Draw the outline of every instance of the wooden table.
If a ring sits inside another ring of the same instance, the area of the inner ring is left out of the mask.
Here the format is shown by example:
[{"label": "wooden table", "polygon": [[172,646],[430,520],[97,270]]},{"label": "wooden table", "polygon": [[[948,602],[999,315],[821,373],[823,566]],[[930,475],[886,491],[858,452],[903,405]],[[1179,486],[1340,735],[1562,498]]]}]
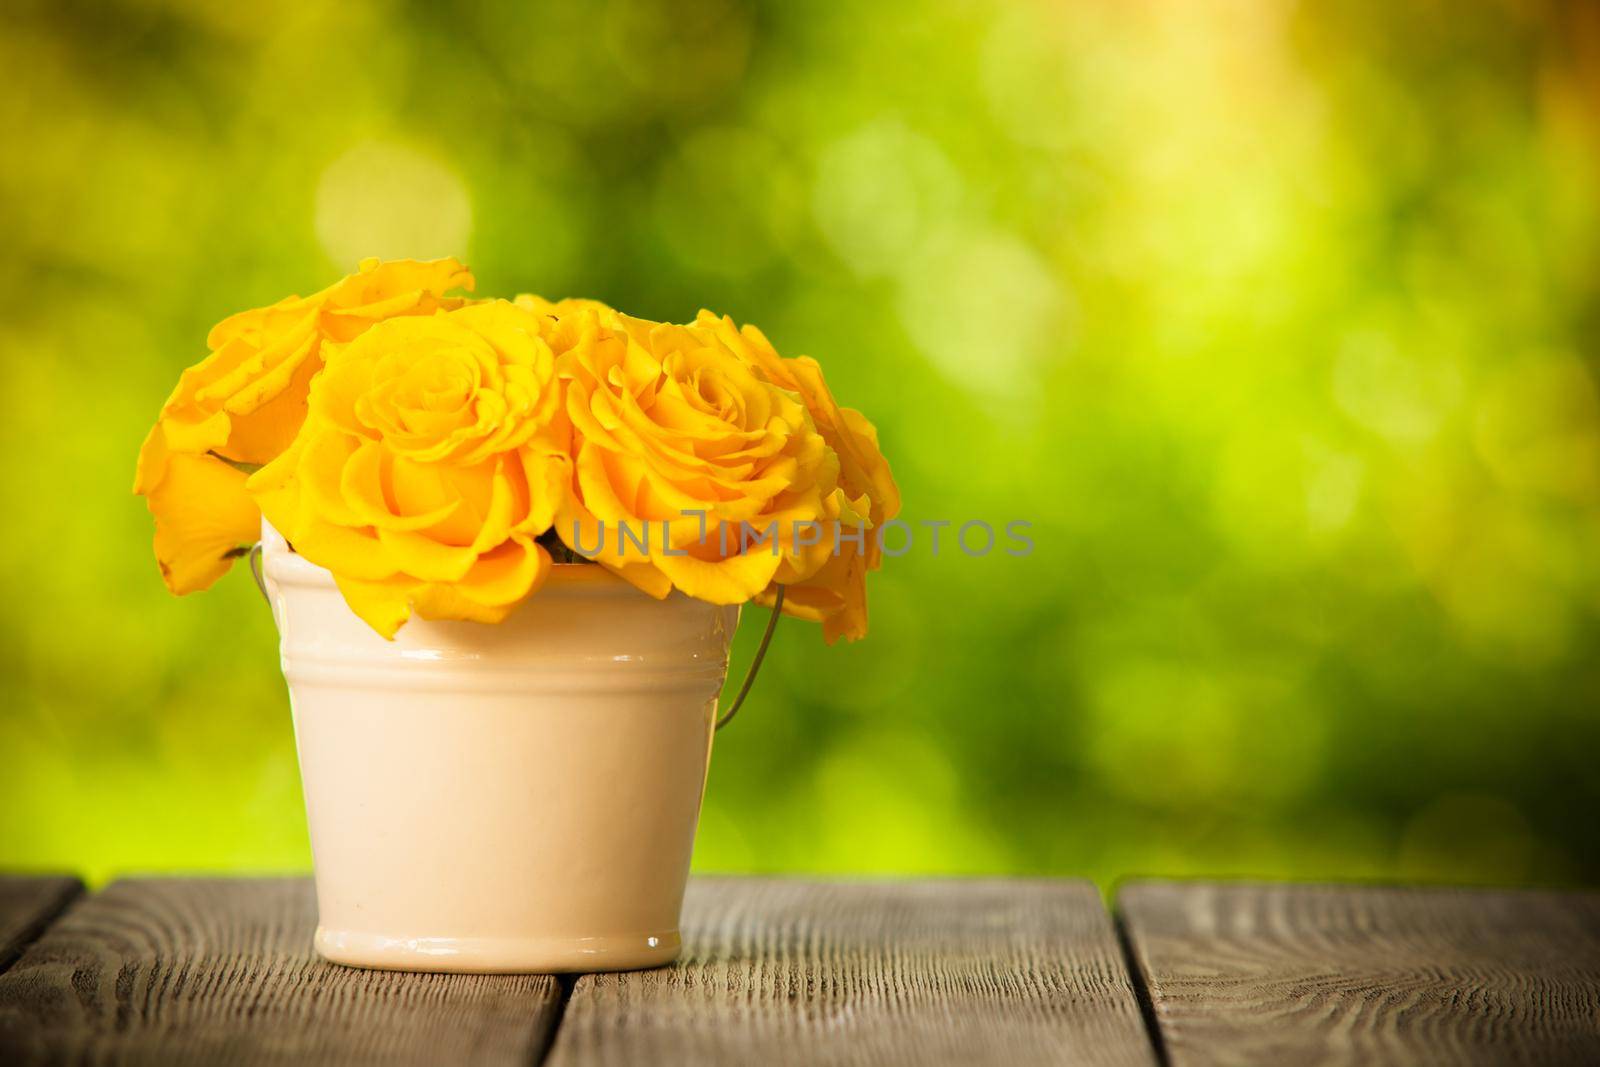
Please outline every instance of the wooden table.
[{"label": "wooden table", "polygon": [[1008,880],[868,882],[706,878],[692,883],[685,909],[685,957],[675,966],[647,972],[576,977],[435,975],[351,970],[317,961],[310,948],[315,905],[308,880],[159,879],[122,881],[87,896],[74,879],[0,878],[0,1063],[79,1062],[355,1064],[913,1064],[1137,1064],[1600,1063],[1600,893],[1142,882],[1122,887],[1110,912],[1086,881]]}]

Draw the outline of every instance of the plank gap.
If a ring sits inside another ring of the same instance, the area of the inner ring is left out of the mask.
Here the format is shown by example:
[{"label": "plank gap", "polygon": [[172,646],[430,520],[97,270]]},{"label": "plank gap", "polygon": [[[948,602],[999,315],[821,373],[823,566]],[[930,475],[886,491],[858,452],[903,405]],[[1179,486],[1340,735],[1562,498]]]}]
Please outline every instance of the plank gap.
[{"label": "plank gap", "polygon": [[1149,977],[1135,951],[1126,919],[1118,905],[1112,909],[1112,918],[1126,969],[1159,1067],[1171,1067],[1171,1061],[1160,1024],[1150,986]]},{"label": "plank gap", "polygon": [[535,1067],[539,1067],[548,1060],[558,1039],[567,1010],[578,982],[582,975],[578,974],[560,974],[554,976],[559,988],[558,996],[550,1012],[550,1018],[542,1041],[530,1061]]},{"label": "plank gap", "polygon": [[0,876],[0,973],[4,973],[20,958],[26,948],[44,934],[50,925],[75,901],[84,894],[84,885],[78,878],[67,876]]}]

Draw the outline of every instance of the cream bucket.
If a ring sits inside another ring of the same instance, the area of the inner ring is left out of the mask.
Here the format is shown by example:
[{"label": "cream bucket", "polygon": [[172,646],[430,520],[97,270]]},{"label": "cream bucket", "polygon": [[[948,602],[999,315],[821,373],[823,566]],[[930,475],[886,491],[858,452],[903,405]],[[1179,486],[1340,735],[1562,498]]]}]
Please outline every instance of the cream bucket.
[{"label": "cream bucket", "polygon": [[657,602],[595,564],[556,565],[544,586],[501,625],[410,620],[389,643],[349,611],[328,572],[295,555],[271,528],[264,530],[264,583],[279,630],[309,821],[319,913],[315,948],[330,961],[359,966],[422,971],[546,972],[632,969],[668,963],[680,952],[679,916],[708,765],[716,707],[739,611],[676,595]]}]

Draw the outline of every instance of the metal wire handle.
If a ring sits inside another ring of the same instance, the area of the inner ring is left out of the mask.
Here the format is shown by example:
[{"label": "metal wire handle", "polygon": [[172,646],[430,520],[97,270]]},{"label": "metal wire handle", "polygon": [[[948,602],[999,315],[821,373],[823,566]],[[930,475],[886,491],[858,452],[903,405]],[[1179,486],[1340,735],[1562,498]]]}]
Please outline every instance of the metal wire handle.
[{"label": "metal wire handle", "polygon": [[[766,628],[753,660],[731,706],[716,722],[715,729],[720,731],[731,722],[742,706],[753,685],[773,637],[785,597],[785,587],[778,583],[774,602]],[[262,568],[263,546],[258,542],[251,547],[248,556],[248,562],[253,578],[264,599],[271,602],[265,583]]]},{"label": "metal wire handle", "polygon": [[780,616],[785,594],[785,587],[781,584],[777,584],[775,599],[767,625],[759,646],[742,684],[731,706],[716,722],[715,729],[720,730],[730,723],[739,710],[751,689],[769,646]]},{"label": "metal wire handle", "polygon": [[259,541],[252,545],[248,553],[248,564],[255,582],[263,597],[271,605],[271,599],[266,587],[262,571],[263,561],[263,544]]}]

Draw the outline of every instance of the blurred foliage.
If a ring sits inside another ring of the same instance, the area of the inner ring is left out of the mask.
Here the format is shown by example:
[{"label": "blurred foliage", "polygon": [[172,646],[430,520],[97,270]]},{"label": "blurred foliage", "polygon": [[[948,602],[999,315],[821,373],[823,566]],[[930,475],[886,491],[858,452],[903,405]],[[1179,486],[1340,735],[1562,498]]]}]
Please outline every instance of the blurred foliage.
[{"label": "blurred foliage", "polygon": [[[7,165],[0,169],[0,485],[10,510],[0,532],[0,866],[120,870],[301,868],[309,864],[287,707],[269,617],[244,573],[185,603],[166,597],[149,551],[150,521],[129,490],[136,447],[174,378],[225,313],[324,285],[366,256],[464,254],[488,294],[594,295],[646,316],[684,320],[703,305],[764,326],[785,353],[819,356],[841,398],[875,418],[904,490],[908,520],[1032,520],[1036,554],[973,559],[927,541],[876,576],[870,638],[826,649],[814,628],[786,622],[751,705],[717,748],[696,859],[703,870],[1229,874],[1600,883],[1600,393],[1600,26],[1594,5],[1516,2],[1184,3],[889,1],[872,4],[675,2],[270,4],[8,3],[0,42]],[[760,629],[744,627],[736,671]]]}]

